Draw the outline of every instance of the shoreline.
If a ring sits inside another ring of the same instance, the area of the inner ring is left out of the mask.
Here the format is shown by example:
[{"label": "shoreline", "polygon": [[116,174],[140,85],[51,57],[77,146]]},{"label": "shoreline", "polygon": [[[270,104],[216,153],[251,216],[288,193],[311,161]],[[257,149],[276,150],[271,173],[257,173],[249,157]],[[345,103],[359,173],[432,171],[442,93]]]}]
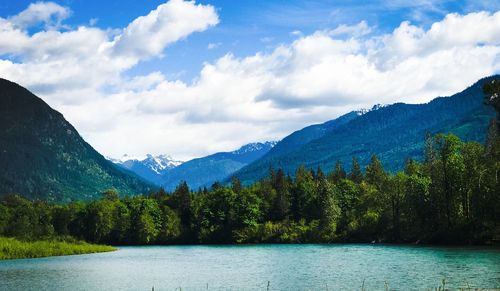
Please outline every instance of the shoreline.
[{"label": "shoreline", "polygon": [[116,251],[118,249],[112,246],[92,244],[82,241],[72,240],[66,241],[64,240],[50,239],[31,241],[23,241],[16,238],[6,237],[0,237],[0,261],[6,260],[23,259],[28,259],[49,257],[87,254]]}]

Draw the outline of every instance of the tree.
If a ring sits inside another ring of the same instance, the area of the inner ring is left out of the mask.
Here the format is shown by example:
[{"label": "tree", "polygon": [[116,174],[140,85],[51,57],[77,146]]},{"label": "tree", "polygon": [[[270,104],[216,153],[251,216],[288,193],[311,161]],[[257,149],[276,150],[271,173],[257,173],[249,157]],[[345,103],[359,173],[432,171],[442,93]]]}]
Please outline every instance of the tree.
[{"label": "tree", "polygon": [[371,184],[375,186],[377,190],[382,191],[383,184],[384,184],[387,178],[387,174],[383,168],[383,167],[380,161],[376,155],[374,154],[371,158],[370,163],[367,165],[366,170],[366,181]]},{"label": "tree", "polygon": [[115,201],[119,199],[119,197],[118,193],[116,189],[108,189],[102,193],[104,199],[110,200],[111,201]]},{"label": "tree", "polygon": [[319,216],[318,200],[316,188],[312,173],[304,167],[302,166],[297,169],[296,174],[295,183],[292,187],[291,191],[292,195],[292,203],[291,208],[294,219],[298,220],[302,218],[308,220],[317,219]]},{"label": "tree", "polygon": [[83,222],[84,228],[84,234],[87,240],[100,243],[105,241],[110,233],[113,227],[113,213],[112,202],[107,200],[102,200],[98,201],[94,201],[88,204],[85,208],[85,213]]},{"label": "tree", "polygon": [[236,193],[235,202],[234,200],[235,215],[234,219],[236,223],[235,222],[235,227],[240,228],[256,226],[262,218],[261,205],[261,199],[257,196],[255,192],[250,189],[246,188],[241,191]]},{"label": "tree", "polygon": [[414,175],[421,175],[422,172],[421,165],[413,159],[410,158],[406,160],[405,165],[404,173],[409,176]]},{"label": "tree", "polygon": [[158,241],[161,243],[168,243],[175,242],[181,235],[181,222],[179,217],[176,212],[171,209],[166,205],[161,206],[161,226],[159,230],[158,237]]},{"label": "tree", "polygon": [[485,175],[481,176],[481,186],[483,190],[481,198],[480,196],[473,197],[476,203],[473,205],[475,216],[479,221],[500,221],[500,212],[496,209],[500,209],[500,199],[498,193],[500,193],[500,185],[499,181],[500,167],[500,138],[499,131],[497,131],[493,121],[492,121],[488,130],[488,132],[483,162],[486,171]]},{"label": "tree", "polygon": [[231,183],[232,189],[235,193],[239,193],[241,191],[242,187],[241,182],[237,176],[233,176],[231,179]]},{"label": "tree", "polygon": [[70,231],[69,227],[71,222],[74,218],[74,214],[71,210],[67,205],[56,205],[52,210],[52,224],[56,233],[60,235],[69,235]]},{"label": "tree", "polygon": [[360,183],[363,181],[363,175],[358,159],[355,157],[353,157],[352,160],[352,167],[351,172],[349,176],[349,179],[354,182],[359,184]]},{"label": "tree", "polygon": [[496,123],[497,132],[500,132],[500,79],[495,79],[488,82],[486,82],[483,86],[483,91],[485,95],[485,103],[490,105],[496,110],[497,114],[497,125]]},{"label": "tree", "polygon": [[129,204],[131,222],[130,229],[130,242],[134,244],[147,244],[154,243],[156,240],[161,228],[161,212],[157,203],[155,200],[149,198],[139,197],[134,197]]},{"label": "tree", "polygon": [[360,201],[360,185],[351,180],[344,179],[339,181],[339,183],[335,184],[333,190],[336,203],[340,209],[340,216],[338,220],[337,227],[337,231],[341,232],[345,230],[354,217]]},{"label": "tree", "polygon": [[38,219],[33,206],[33,203],[17,194],[10,194],[3,197],[2,204],[10,209],[10,215],[8,216],[10,219],[5,230],[5,235],[10,236],[17,237],[25,239],[36,239],[35,230],[38,225]]},{"label": "tree", "polygon": [[463,185],[464,163],[462,153],[461,153],[463,144],[458,137],[452,134],[439,134],[426,140],[425,162],[424,167],[427,174],[431,179],[431,207],[433,207],[436,218],[436,223],[441,227],[445,227],[447,232],[454,225],[459,213],[459,198],[463,189]]},{"label": "tree", "polygon": [[320,206],[320,211],[319,224],[322,234],[322,240],[331,241],[334,237],[337,225],[340,215],[340,209],[335,198],[334,187],[327,179],[323,178],[319,180],[318,187],[318,198]]},{"label": "tree", "polygon": [[395,175],[390,177],[388,181],[389,182],[388,193],[387,192],[391,211],[392,233],[392,241],[399,241],[401,238],[401,213],[402,203],[405,195],[406,189],[406,185],[407,177],[403,172],[399,172]]},{"label": "tree", "polygon": [[[340,161],[337,161],[335,165],[335,166],[334,170],[330,173],[329,177],[332,182],[336,183],[340,181],[341,179],[345,179],[346,177],[346,173]],[[358,165],[359,167],[359,164]]]},{"label": "tree", "polygon": [[436,216],[435,209],[432,204],[430,192],[431,179],[425,175],[413,174],[407,176],[405,186],[406,194],[404,198],[404,207],[407,220],[405,226],[405,239],[417,240],[420,239],[427,233],[431,233],[436,225]]},{"label": "tree", "polygon": [[186,182],[182,181],[172,194],[170,206],[174,209],[178,210],[182,225],[187,228],[189,228],[191,224],[191,215],[192,217],[191,208],[191,196],[189,188]]},{"label": "tree", "polygon": [[472,218],[471,213],[472,204],[473,198],[472,200],[473,195],[480,195],[484,194],[481,183],[486,173],[486,168],[483,162],[484,148],[482,145],[476,142],[469,142],[464,144],[462,153],[463,155],[464,173],[463,177],[462,202],[461,204],[464,217],[469,223]]},{"label": "tree", "polygon": [[116,243],[130,243],[129,236],[131,225],[131,214],[129,209],[126,204],[122,201],[118,200],[115,203],[112,214],[113,226],[110,234],[110,238],[111,242]]},{"label": "tree", "polygon": [[10,220],[10,209],[2,204],[0,204],[0,236],[3,235],[5,235],[6,229],[7,231],[8,224]]},{"label": "tree", "polygon": [[210,192],[205,196],[201,197],[202,201],[198,210],[196,223],[201,224],[198,228],[200,232],[198,236],[201,242],[213,243],[228,242],[232,241],[232,230],[235,223],[236,209],[234,208],[236,195],[230,188],[222,187]]},{"label": "tree", "polygon": [[283,170],[279,169],[276,174],[271,177],[271,183],[273,188],[276,192],[276,196],[272,204],[272,209],[271,207],[270,214],[272,219],[277,221],[286,219],[288,217],[290,209],[290,197],[289,186],[287,182],[287,179]]}]

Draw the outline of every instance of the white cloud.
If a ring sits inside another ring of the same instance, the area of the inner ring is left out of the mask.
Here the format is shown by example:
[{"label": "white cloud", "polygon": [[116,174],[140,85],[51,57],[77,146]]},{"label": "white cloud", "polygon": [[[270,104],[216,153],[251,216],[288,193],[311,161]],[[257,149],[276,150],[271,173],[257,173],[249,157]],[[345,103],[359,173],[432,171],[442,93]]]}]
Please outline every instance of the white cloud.
[{"label": "white cloud", "polygon": [[[351,33],[351,37],[337,40],[333,31],[320,31],[300,38],[289,45],[280,46],[267,55],[261,53],[243,58],[237,58],[229,54],[214,63],[205,65],[197,81],[192,84],[166,80],[153,89],[142,95],[138,107],[145,113],[161,116],[177,114],[178,124],[215,124],[206,128],[220,128],[220,123],[232,124],[236,127],[249,124],[268,130],[270,138],[280,138],[282,133],[309,123],[327,120],[349,110],[370,106],[378,102],[387,103],[402,101],[416,103],[426,102],[435,97],[456,93],[480,78],[500,71],[500,46],[495,36],[500,34],[500,12],[495,14],[481,13],[465,15],[450,15],[427,30],[404,22],[390,34],[368,37],[358,29],[342,29],[342,34]],[[254,139],[263,139],[259,134],[240,135],[231,138],[241,143]],[[364,23],[355,27],[368,31]],[[475,27],[473,23],[478,23],[481,27]],[[481,28],[481,33],[473,33]]]},{"label": "white cloud", "polygon": [[[60,31],[49,29],[40,31],[31,35],[17,26],[18,20],[43,9],[39,7],[53,7],[47,11],[67,11],[68,9],[53,3],[39,3],[30,5],[26,10],[15,16],[6,19],[0,18],[0,55],[17,56],[22,62],[15,63],[6,57],[0,64],[0,73],[3,77],[17,81],[45,97],[52,104],[56,106],[68,103],[80,104],[102,96],[100,93],[103,86],[124,86],[126,90],[131,86],[127,80],[123,80],[121,73],[131,68],[142,60],[157,56],[170,44],[195,32],[204,30],[217,23],[218,17],[213,7],[177,0],[172,0],[151,11],[148,15],[137,18],[124,29],[104,30],[94,27],[81,26],[67,31]],[[97,94],[91,94],[84,98],[77,98],[74,94],[78,95],[80,90],[90,90],[94,90]]]},{"label": "white cloud", "polygon": [[464,15],[450,14],[427,29],[404,22],[390,33],[376,35],[373,28],[363,21],[353,26],[342,25],[310,34],[292,33],[298,38],[291,43],[279,46],[269,53],[262,53],[240,58],[230,54],[204,65],[195,81],[188,83],[167,77],[160,71],[128,78],[123,73],[143,60],[162,56],[165,48],[195,32],[205,30],[219,22],[214,7],[178,0],[171,0],[121,29],[107,30],[84,26],[63,31],[46,29],[30,35],[10,18],[0,20],[0,76],[27,86],[66,116],[89,142],[104,154],[117,157],[126,152],[132,155],[167,153],[181,160],[218,151],[234,149],[246,142],[281,138],[292,131],[312,123],[325,121],[353,109],[370,106],[375,103],[408,102],[425,102],[436,96],[448,95],[463,89],[481,77],[500,71],[500,12],[493,14],[483,12]]},{"label": "white cloud", "polygon": [[351,26],[343,24],[332,30],[328,33],[332,36],[338,36],[347,35],[353,37],[358,37],[363,36],[369,34],[372,30],[368,25],[366,21],[361,21],[360,23]]},{"label": "white cloud", "polygon": [[53,2],[39,2],[30,4],[28,8],[19,14],[10,18],[9,17],[9,22],[13,24],[14,26],[19,28],[24,29],[36,24],[43,23],[45,24],[47,28],[57,28],[62,23],[60,22],[70,16],[71,10],[66,7],[63,7]]},{"label": "white cloud", "polygon": [[217,24],[219,20],[214,8],[212,6],[196,5],[194,1],[172,0],[159,6],[155,10],[151,11],[148,15],[137,18],[124,29],[123,33],[117,36],[112,47],[117,55],[121,55],[145,58],[157,56],[162,53],[166,46],[183,38],[194,32],[204,31],[209,27]]}]

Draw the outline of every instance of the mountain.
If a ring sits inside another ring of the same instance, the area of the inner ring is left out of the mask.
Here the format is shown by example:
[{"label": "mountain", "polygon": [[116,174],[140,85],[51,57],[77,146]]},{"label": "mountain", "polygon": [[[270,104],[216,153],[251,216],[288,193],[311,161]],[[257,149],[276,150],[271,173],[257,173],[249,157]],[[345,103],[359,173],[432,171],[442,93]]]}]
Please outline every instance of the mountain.
[{"label": "mountain", "polygon": [[350,112],[339,117],[321,124],[315,124],[294,132],[283,139],[272,148],[266,156],[268,158],[283,155],[301,147],[311,141],[319,138],[331,131],[370,111],[378,109],[380,105],[376,105],[370,110],[359,110]]},{"label": "mountain", "polygon": [[152,190],[152,186],[131,172],[120,169],[107,160],[84,141],[74,127],[61,114],[50,107],[42,100],[21,86],[4,79],[0,79],[0,195],[18,193],[32,199],[41,199],[53,202],[65,202],[73,200],[86,200],[99,197],[104,190],[114,187],[121,194],[133,194],[146,193]]},{"label": "mountain", "polygon": [[384,106],[377,106],[367,112],[352,112],[323,124],[310,126],[295,132],[285,138],[280,142],[267,154],[260,159],[246,166],[234,174],[243,182],[247,184],[255,181],[267,175],[269,167],[280,168],[293,175],[294,171],[301,165],[314,169],[319,167],[326,171],[331,171],[337,160],[341,161],[346,169],[350,169],[352,156],[358,157],[363,167],[367,165],[372,154],[378,155],[386,169],[393,171],[402,169],[405,159],[410,158],[420,160],[423,156],[424,141],[427,134],[431,134],[452,132],[467,141],[484,141],[489,122],[495,115],[494,109],[484,104],[482,86],[485,81],[500,78],[499,75],[483,79],[461,92],[449,97],[439,97],[425,104],[408,104],[400,103]]},{"label": "mountain", "polygon": [[154,156],[149,154],[143,159],[134,158],[124,155],[121,159],[117,159],[107,158],[111,161],[117,165],[133,172],[146,180],[158,185],[162,184],[163,177],[168,171],[182,164],[182,162],[175,160],[171,157],[167,155],[162,155]]},{"label": "mountain", "polygon": [[262,143],[253,143],[245,145],[237,150],[230,152],[223,152],[217,153],[204,157],[195,159],[185,162],[178,166],[167,171],[164,175],[163,181],[161,185],[167,190],[174,190],[177,185],[182,181],[186,181],[191,188],[196,189],[205,186],[211,186],[214,182],[223,180],[230,177],[233,173],[245,166],[260,158],[272,149],[276,142],[266,142]]}]

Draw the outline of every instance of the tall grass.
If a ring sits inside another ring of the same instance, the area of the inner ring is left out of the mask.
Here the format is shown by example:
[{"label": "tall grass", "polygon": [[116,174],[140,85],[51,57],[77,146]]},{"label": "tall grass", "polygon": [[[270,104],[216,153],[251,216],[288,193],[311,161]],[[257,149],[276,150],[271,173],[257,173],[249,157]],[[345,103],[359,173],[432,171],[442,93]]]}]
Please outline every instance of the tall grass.
[{"label": "tall grass", "polygon": [[33,258],[66,255],[71,255],[112,251],[116,249],[112,247],[104,245],[96,245],[72,239],[67,240],[65,239],[51,239],[35,241],[22,241],[14,238],[0,237],[0,260],[26,258]]}]

